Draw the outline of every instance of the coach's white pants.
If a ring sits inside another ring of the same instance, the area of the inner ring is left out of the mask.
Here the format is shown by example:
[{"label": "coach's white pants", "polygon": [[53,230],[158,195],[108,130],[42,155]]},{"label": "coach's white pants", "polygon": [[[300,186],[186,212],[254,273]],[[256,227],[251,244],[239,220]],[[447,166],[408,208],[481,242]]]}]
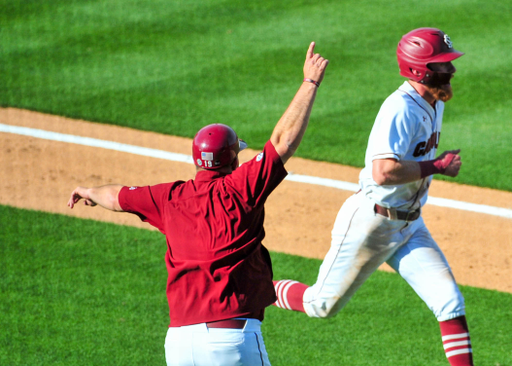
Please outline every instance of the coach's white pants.
[{"label": "coach's white pants", "polygon": [[331,246],[321,266],[316,284],[306,290],[303,298],[305,311],[311,317],[329,317],[334,315],[345,306],[356,291],[381,264],[386,262],[403,277],[433,312],[439,322],[465,315],[464,300],[459,290],[449,266],[441,250],[431,236],[422,218],[408,223],[397,220],[390,220],[374,212],[374,203],[360,193],[352,196],[345,202],[339,212],[333,228]]},{"label": "coach's white pants", "polygon": [[187,365],[202,366],[270,366],[261,331],[261,321],[254,319],[247,319],[246,326],[242,329],[208,328],[205,323],[186,326],[169,328],[165,341],[165,348],[167,366],[183,366]]}]

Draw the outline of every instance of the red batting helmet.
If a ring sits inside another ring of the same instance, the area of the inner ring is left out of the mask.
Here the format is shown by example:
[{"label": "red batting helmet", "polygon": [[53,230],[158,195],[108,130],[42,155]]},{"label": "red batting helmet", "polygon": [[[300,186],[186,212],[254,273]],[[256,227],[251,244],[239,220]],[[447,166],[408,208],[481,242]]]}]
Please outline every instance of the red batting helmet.
[{"label": "red batting helmet", "polygon": [[[428,64],[450,62],[465,54],[455,50],[448,35],[436,28],[420,28],[412,31],[403,36],[398,45],[397,50],[397,58],[401,75],[418,82],[427,83],[434,73],[429,69]],[[420,72],[419,76],[414,75],[411,71],[412,68]]]},{"label": "red batting helmet", "polygon": [[195,165],[205,169],[218,169],[225,166],[231,165],[234,171],[238,166],[238,153],[248,146],[244,141],[239,139],[237,135],[233,129],[223,124],[211,124],[199,130],[193,140],[192,149],[192,153]]}]

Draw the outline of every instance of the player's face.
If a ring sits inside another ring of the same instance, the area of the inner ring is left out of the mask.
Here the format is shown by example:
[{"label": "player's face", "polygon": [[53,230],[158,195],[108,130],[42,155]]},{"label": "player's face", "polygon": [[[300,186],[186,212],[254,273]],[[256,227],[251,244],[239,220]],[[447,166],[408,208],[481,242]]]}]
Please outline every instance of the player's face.
[{"label": "player's face", "polygon": [[453,62],[446,62],[444,63],[432,63],[428,64],[428,68],[431,70],[435,72],[442,73],[448,73],[452,74],[455,73],[456,69],[452,63]]},{"label": "player's face", "polygon": [[445,63],[434,63],[427,65],[434,73],[427,85],[430,92],[435,99],[445,102],[451,99],[453,95],[453,91],[450,82],[451,79],[456,70],[456,69],[450,61]]}]

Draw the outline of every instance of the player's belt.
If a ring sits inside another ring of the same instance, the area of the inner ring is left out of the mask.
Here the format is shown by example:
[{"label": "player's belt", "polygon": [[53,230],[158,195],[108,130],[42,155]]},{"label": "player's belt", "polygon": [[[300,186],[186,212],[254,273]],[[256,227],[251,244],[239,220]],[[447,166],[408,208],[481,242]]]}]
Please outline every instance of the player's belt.
[{"label": "player's belt", "polygon": [[413,221],[419,218],[422,210],[418,209],[413,211],[405,211],[397,210],[393,208],[386,208],[376,204],[374,209],[376,213],[394,220]]},{"label": "player's belt", "polygon": [[246,324],[246,320],[244,319],[226,319],[228,320],[224,320],[212,322],[207,322],[206,324],[208,328],[223,328],[238,329],[242,329],[244,328]]}]

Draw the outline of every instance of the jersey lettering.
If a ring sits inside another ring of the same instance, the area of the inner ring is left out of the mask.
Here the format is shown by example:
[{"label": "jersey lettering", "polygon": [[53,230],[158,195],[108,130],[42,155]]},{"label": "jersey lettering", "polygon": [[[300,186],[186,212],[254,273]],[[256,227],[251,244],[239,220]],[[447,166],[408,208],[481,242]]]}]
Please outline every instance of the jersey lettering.
[{"label": "jersey lettering", "polygon": [[432,149],[433,148],[437,148],[439,144],[440,134],[440,132],[433,132],[428,141],[427,142],[423,141],[417,144],[414,151],[413,156],[416,157],[423,156],[429,153]]}]

